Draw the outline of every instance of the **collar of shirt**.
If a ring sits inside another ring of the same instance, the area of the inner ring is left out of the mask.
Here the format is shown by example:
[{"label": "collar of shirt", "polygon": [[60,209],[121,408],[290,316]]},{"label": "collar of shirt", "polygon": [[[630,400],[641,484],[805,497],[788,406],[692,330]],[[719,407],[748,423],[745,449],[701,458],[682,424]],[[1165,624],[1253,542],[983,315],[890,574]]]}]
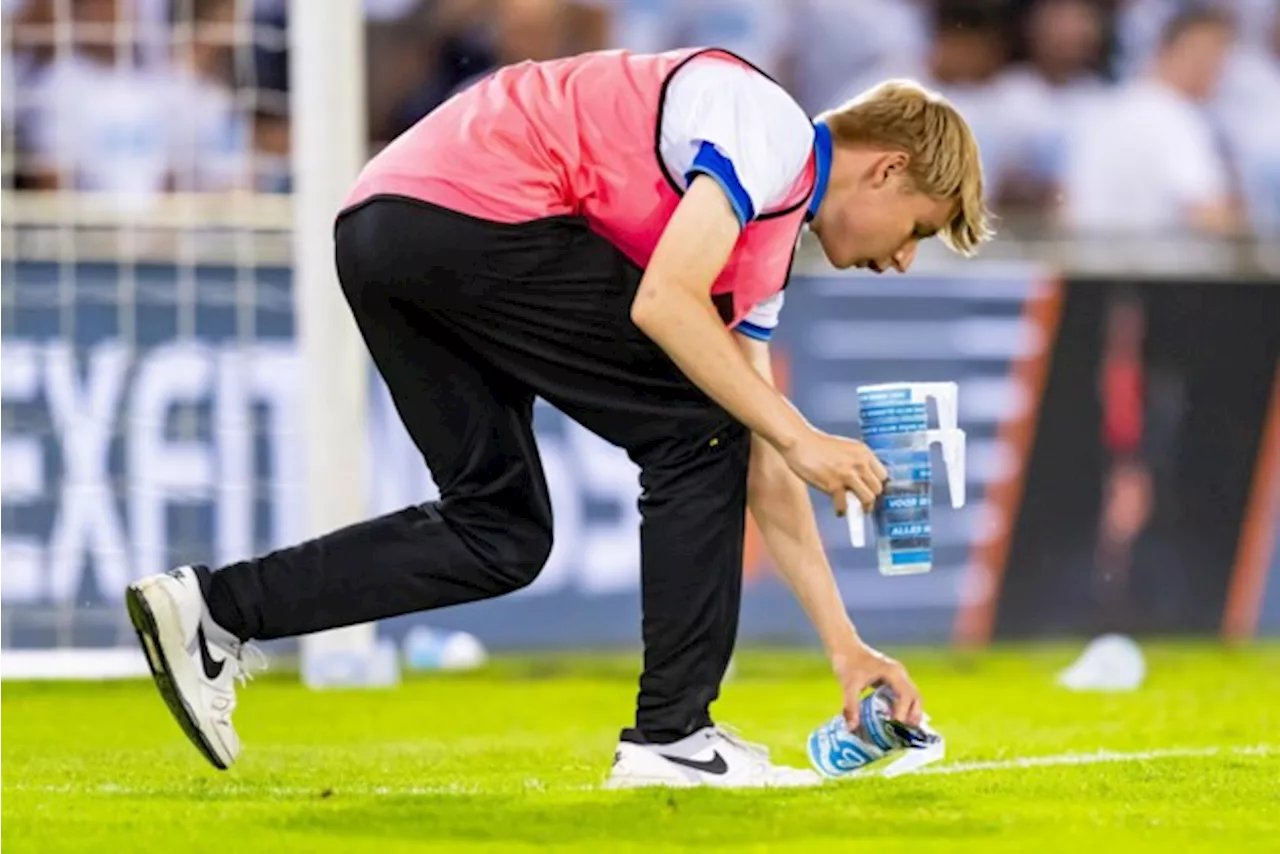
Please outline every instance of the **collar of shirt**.
[{"label": "collar of shirt", "polygon": [[824,122],[816,122],[814,126],[815,134],[814,145],[815,167],[816,171],[815,182],[806,217],[806,222],[811,221],[816,215],[825,195],[830,174],[833,144],[830,129]]}]

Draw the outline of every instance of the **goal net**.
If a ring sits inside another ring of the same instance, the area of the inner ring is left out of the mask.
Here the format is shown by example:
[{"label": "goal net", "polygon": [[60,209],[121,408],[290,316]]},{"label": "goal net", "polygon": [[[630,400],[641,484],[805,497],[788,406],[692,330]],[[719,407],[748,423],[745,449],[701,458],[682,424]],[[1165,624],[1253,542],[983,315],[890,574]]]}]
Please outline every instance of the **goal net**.
[{"label": "goal net", "polygon": [[[296,182],[289,137],[325,109],[337,123],[359,108],[354,94],[362,84],[358,45],[333,33],[354,17],[359,40],[359,2],[295,3],[293,33],[286,29],[286,3],[245,0],[27,0],[4,4],[3,293],[2,343],[3,437],[2,640],[5,676],[111,676],[146,672],[121,601],[127,582],[189,562],[225,563],[289,543],[364,511],[360,489],[318,505],[311,497],[318,478],[350,475],[330,464],[329,448],[343,440],[359,476],[363,399],[346,408],[342,394],[359,395],[363,359],[330,380],[329,406],[352,413],[316,436],[309,389],[351,351],[340,338],[326,357],[309,361],[303,326],[323,332],[335,310],[331,300],[299,311],[300,293],[325,292],[334,188],[349,181],[359,152],[335,161],[330,141],[302,157],[326,158],[334,178]],[[340,72],[356,82],[290,114],[289,63],[319,57],[341,66],[293,88],[295,102]],[[335,21],[318,25],[307,8],[321,5]],[[294,266],[300,246],[312,258]],[[321,213],[295,215],[304,203]],[[363,136],[359,122],[347,138]]]}]

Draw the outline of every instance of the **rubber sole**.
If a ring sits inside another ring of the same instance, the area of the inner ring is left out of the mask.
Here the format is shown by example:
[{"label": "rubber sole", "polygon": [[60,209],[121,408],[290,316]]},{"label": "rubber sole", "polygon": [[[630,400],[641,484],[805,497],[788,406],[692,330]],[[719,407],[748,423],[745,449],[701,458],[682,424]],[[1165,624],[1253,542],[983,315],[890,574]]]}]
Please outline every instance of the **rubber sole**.
[{"label": "rubber sole", "polygon": [[201,732],[194,714],[185,702],[172,677],[170,667],[159,638],[159,631],[155,616],[142,591],[132,584],[126,590],[125,598],[128,612],[159,693],[183,732],[204,757],[217,769],[226,770],[228,766],[221,760]]}]

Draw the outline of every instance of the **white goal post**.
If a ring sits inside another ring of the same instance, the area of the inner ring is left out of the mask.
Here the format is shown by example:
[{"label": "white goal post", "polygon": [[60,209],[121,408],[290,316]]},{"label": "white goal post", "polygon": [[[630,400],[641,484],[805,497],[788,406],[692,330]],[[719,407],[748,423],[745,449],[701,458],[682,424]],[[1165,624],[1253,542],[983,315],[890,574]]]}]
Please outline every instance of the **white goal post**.
[{"label": "white goal post", "polygon": [[[366,449],[368,358],[341,293],[334,266],[333,217],[364,161],[367,147],[364,87],[364,26],[361,0],[290,0],[290,70],[294,220],[293,239],[293,270],[298,339],[305,378],[306,468],[306,534],[311,537],[357,521],[368,514]],[[327,676],[326,660],[372,656],[375,645],[375,626],[366,624],[308,636],[301,641],[302,674],[310,684],[358,681],[367,668],[338,667],[335,677]]]}]

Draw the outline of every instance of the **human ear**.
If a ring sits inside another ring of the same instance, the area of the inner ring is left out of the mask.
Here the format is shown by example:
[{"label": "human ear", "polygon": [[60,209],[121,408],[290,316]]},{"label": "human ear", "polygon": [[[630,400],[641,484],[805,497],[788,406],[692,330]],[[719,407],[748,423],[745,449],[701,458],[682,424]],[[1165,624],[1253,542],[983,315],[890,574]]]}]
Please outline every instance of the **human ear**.
[{"label": "human ear", "polygon": [[896,151],[894,152],[887,152],[877,160],[874,175],[874,182],[877,187],[885,184],[892,180],[896,175],[905,175],[910,158],[904,152]]}]

